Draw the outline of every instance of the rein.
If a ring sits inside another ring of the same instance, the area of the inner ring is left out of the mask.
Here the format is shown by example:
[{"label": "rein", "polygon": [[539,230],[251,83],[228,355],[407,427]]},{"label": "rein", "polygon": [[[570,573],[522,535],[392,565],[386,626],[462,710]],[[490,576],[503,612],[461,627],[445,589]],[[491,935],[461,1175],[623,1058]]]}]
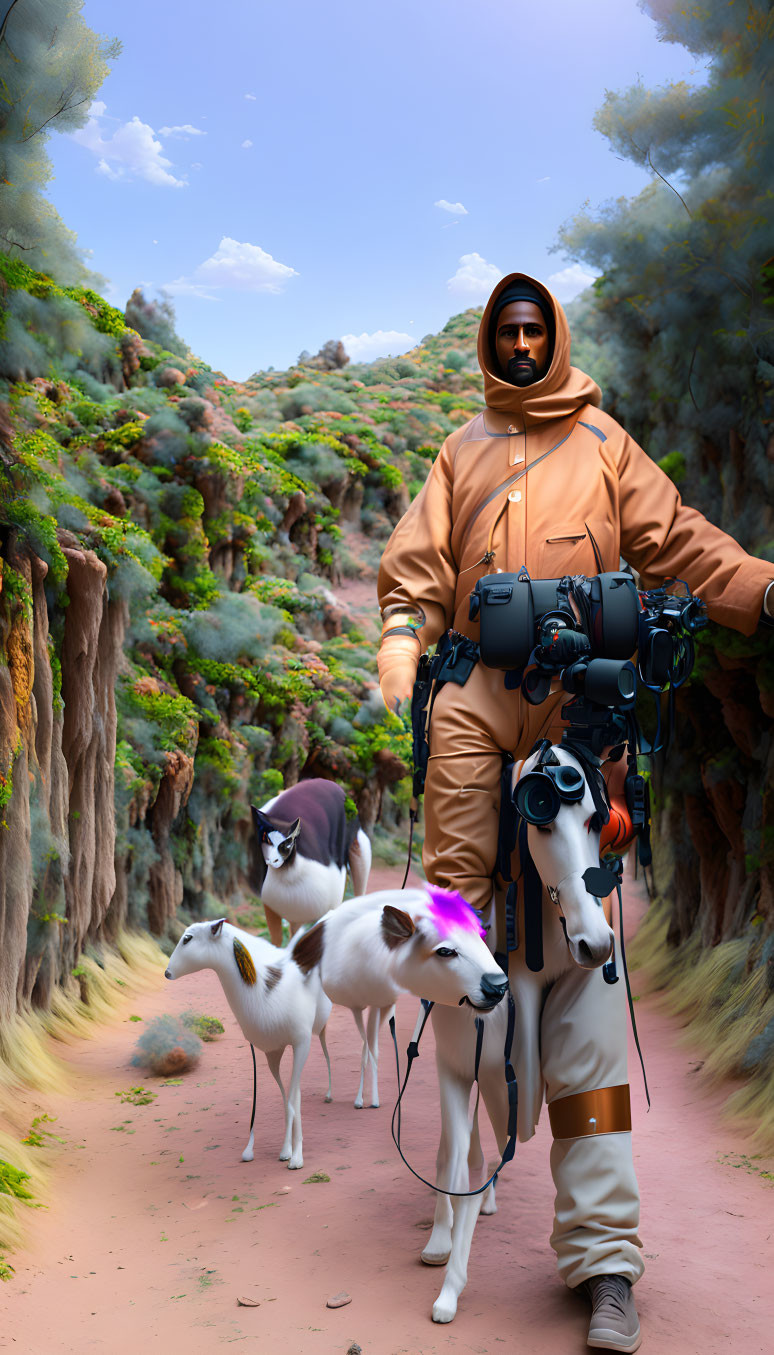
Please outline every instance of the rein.
[{"label": "rein", "polygon": [[252,1056],[253,1070],[253,1092],[252,1107],[250,1123],[250,1133],[253,1133],[256,1109],[257,1087],[257,1075],[255,1051],[253,1044],[250,1042],[250,1047]]},{"label": "rein", "polygon": [[[499,1164],[488,1180],[474,1191],[452,1191],[438,1186],[420,1175],[409,1163],[401,1147],[401,1105],[413,1065],[419,1054],[419,1043],[434,1003],[426,999],[421,999],[422,1009],[419,1014],[412,1039],[407,1048],[407,1063],[405,1076],[401,1084],[400,1062],[394,1015],[390,1017],[389,1026],[395,1049],[398,1095],[391,1122],[391,1134],[401,1159],[414,1177],[437,1193],[457,1198],[469,1198],[481,1194],[497,1180],[500,1170],[514,1157],[517,1134],[518,1106],[518,1089],[514,1070],[511,1061],[511,1055],[515,1026],[515,1006],[512,994],[508,987],[508,1020],[504,1050],[505,1070],[509,1104],[508,1123],[508,1139]],[[477,1088],[475,1111],[477,1111],[480,1097],[479,1071],[485,1023],[481,1017],[476,1017],[475,1024],[477,1033],[474,1078]]]}]

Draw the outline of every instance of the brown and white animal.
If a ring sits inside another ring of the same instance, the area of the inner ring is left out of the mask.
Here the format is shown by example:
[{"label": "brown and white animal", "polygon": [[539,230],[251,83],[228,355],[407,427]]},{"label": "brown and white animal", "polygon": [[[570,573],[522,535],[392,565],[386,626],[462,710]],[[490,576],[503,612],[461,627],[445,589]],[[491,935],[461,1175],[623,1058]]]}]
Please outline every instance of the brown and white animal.
[{"label": "brown and white animal", "polygon": [[259,844],[258,883],[272,942],[277,946],[282,944],[282,919],[288,919],[292,936],[300,925],[313,923],[331,909],[338,907],[344,898],[347,867],[350,871],[355,895],[365,894],[371,862],[371,844],[357,817],[347,818],[345,792],[335,783],[321,777],[302,781],[283,791],[260,808],[250,807]]},{"label": "brown and white animal", "polygon": [[[289,953],[222,920],[189,925],[170,958],[164,977],[174,979],[207,968],[216,971],[231,1009],[247,1041],[265,1052],[269,1068],[282,1093],[285,1115],[285,1133],[279,1157],[292,1170],[303,1166],[300,1081],[314,1033],[319,1038],[328,1068],[327,1102],[332,1098],[330,1061],[324,1032],[332,1005],[322,989],[319,973],[312,969],[302,970]],[[283,1050],[290,1044],[294,1059],[287,1096],[279,1071]],[[241,1160],[252,1161],[254,1154],[254,1132],[253,1128]]]},{"label": "brown and white animal", "polygon": [[[544,968],[533,973],[524,964],[524,944],[511,956],[510,979],[516,1010],[513,1058],[519,1089],[519,1136],[523,1141],[533,1134],[545,1090],[537,1051],[550,1007],[546,997],[557,978],[575,969],[600,969],[611,953],[614,938],[600,899],[589,892],[583,878],[589,867],[599,868],[600,823],[588,782],[581,800],[563,804],[549,828],[528,825],[528,848],[543,882],[542,907]],[[438,1006],[432,1014],[441,1097],[442,1131],[437,1161],[436,1183],[448,1190],[466,1192],[486,1180],[477,1123],[471,1123],[468,1110],[474,1075],[475,1035],[472,1021],[463,1013]],[[478,1213],[496,1211],[492,1187],[482,1195],[452,1200],[444,1194],[437,1195],[433,1229],[421,1257],[429,1265],[447,1265],[443,1285],[431,1312],[435,1322],[451,1322],[467,1279],[467,1263]],[[600,971],[593,986],[581,984],[574,1020],[581,1025],[574,1038],[589,1068],[591,1086],[599,1085],[594,1076],[595,1062],[604,1055],[607,1029],[626,1018],[624,984],[606,985]],[[503,1059],[507,1008],[505,1004],[486,1019],[479,1078],[482,1096],[501,1154],[507,1141],[508,1105]],[[560,1013],[554,1039],[561,1062],[561,1046],[571,1043],[567,1017]],[[558,745],[551,750],[553,764],[580,766],[569,751]],[[514,780],[534,769],[537,758],[532,756],[514,768]],[[620,1143],[621,1154],[631,1153],[630,1143]],[[626,1082],[625,1061],[617,1081]],[[582,1025],[592,1019],[592,1030]]]},{"label": "brown and white animal", "polygon": [[[324,990],[332,1002],[351,1008],[363,1042],[360,1083],[354,1106],[362,1107],[366,1067],[371,1064],[373,1106],[378,1106],[378,1030],[400,994],[408,993],[456,1008],[462,1003],[477,1012],[490,1011],[507,991],[507,981],[485,944],[480,919],[459,894],[428,886],[406,890],[392,889],[348,900],[290,946],[297,965],[306,972],[319,972]],[[363,1027],[363,1012],[370,1007],[367,1032]]]}]

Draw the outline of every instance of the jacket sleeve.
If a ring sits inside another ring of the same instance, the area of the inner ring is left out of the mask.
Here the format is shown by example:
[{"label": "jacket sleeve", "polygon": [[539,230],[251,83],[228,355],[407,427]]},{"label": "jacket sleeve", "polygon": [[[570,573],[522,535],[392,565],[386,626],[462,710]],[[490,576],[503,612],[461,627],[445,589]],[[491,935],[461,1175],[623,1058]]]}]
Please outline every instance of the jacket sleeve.
[{"label": "jacket sleeve", "polygon": [[635,441],[623,433],[617,459],[619,483],[619,509],[622,556],[640,572],[645,587],[653,587],[672,577],[685,580],[691,591],[702,598],[712,620],[750,636],[758,624],[767,586],[774,578],[774,564],[750,556],[733,538],[708,521],[700,512],[683,504],[676,487]]},{"label": "jacket sleeve", "polygon": [[378,579],[378,597],[385,623],[392,617],[397,621],[401,612],[412,617],[422,651],[434,644],[453,623],[457,572],[451,551],[453,456],[447,439],[444,443],[422,489],[394,530],[382,556]]}]

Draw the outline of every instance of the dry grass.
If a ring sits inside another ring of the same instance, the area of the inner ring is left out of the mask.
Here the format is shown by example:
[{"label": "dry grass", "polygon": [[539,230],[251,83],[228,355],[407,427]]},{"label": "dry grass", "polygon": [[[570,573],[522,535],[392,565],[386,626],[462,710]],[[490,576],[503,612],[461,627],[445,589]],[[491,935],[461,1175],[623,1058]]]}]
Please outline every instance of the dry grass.
[{"label": "dry grass", "polygon": [[[0,1029],[0,1100],[4,1122],[0,1127],[0,1159],[30,1176],[23,1186],[33,1195],[33,1206],[45,1196],[47,1175],[45,1155],[20,1143],[29,1126],[14,1123],[13,1107],[26,1102],[29,1093],[66,1093],[70,1085],[69,1069],[56,1053],[56,1042],[70,1043],[77,1039],[97,1037],[103,1024],[114,1017],[140,992],[154,985],[168,960],[150,936],[125,932],[118,938],[114,948],[105,947],[98,960],[83,956],[64,987],[55,989],[50,1010],[22,1012]],[[24,1229],[24,1214],[30,1205],[0,1190],[0,1250],[18,1246]]]},{"label": "dry grass", "polygon": [[774,995],[768,992],[763,964],[746,973],[746,964],[751,941],[745,936],[709,949],[702,947],[697,935],[676,949],[666,947],[669,907],[662,902],[652,905],[631,947],[632,966],[643,971],[648,990],[663,990],[668,1008],[685,1022],[684,1043],[700,1046],[706,1058],[700,1075],[716,1083],[729,1078],[746,1078],[745,1085],[729,1094],[724,1111],[752,1134],[751,1145],[764,1153],[774,1152],[774,1070],[760,1065],[749,1073],[742,1062],[751,1042],[774,1017]]}]

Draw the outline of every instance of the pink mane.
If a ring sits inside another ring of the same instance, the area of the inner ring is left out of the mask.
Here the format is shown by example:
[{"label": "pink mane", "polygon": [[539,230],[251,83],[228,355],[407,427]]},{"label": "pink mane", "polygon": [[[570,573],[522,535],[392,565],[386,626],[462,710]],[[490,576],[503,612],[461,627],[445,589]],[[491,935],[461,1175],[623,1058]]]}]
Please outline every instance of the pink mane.
[{"label": "pink mane", "polygon": [[427,884],[426,890],[430,897],[429,913],[441,937],[445,939],[454,928],[476,932],[483,938],[486,934],[480,918],[458,891],[449,891]]}]

